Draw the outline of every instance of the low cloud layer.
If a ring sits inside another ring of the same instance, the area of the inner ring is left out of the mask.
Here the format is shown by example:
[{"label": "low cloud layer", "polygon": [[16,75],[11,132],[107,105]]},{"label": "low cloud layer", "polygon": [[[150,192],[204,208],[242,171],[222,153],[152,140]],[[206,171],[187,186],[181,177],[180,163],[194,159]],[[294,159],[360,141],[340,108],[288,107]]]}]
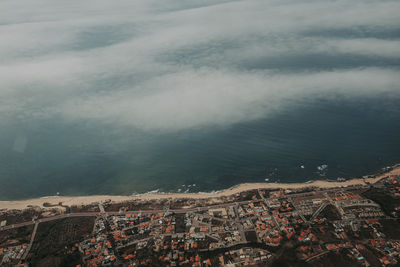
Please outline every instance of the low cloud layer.
[{"label": "low cloud layer", "polygon": [[48,0],[30,1],[4,0],[0,4],[0,100],[1,123],[17,117],[31,119],[60,117],[69,121],[93,121],[110,124],[130,126],[144,130],[174,131],[184,129],[221,125],[230,125],[244,121],[263,118],[288,107],[298,99],[317,97],[362,97],[380,94],[400,94],[400,67],[400,1],[344,1],[307,1],[259,1],[255,0],[239,1],[185,1],[171,0],[161,1],[80,1],[56,2]]}]

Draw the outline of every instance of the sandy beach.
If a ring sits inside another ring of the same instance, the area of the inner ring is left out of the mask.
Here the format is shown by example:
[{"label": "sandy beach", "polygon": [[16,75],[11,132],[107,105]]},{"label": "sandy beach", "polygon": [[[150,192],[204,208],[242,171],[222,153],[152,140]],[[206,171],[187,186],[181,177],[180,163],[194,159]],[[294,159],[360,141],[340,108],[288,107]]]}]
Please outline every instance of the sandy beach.
[{"label": "sandy beach", "polygon": [[390,171],[376,176],[372,178],[355,178],[340,182],[321,180],[316,180],[309,183],[246,183],[237,185],[231,188],[219,191],[215,193],[148,193],[140,195],[132,196],[95,195],[91,196],[80,196],[76,197],[72,196],[56,196],[14,201],[0,201],[0,209],[24,209],[29,207],[27,206],[38,206],[43,207],[43,203],[57,204],[61,202],[65,205],[69,206],[76,205],[83,205],[110,199],[114,202],[120,202],[139,199],[146,200],[169,198],[198,198],[196,199],[227,196],[248,190],[259,189],[298,189],[310,187],[329,188],[344,186],[362,185],[366,185],[366,183],[374,183],[387,176],[392,175],[400,175],[400,166],[398,165]]}]

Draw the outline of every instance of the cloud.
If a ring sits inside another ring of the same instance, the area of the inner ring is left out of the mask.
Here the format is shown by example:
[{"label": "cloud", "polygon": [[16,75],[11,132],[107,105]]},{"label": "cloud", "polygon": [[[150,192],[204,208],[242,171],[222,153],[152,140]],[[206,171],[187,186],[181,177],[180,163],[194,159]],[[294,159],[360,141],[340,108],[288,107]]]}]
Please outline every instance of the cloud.
[{"label": "cloud", "polygon": [[[400,34],[396,34],[399,24],[400,3],[396,1],[313,1],[309,0],[291,1],[272,0],[268,1],[189,1],[167,0],[160,5],[157,1],[70,1],[63,3],[46,0],[34,1],[18,1],[5,0],[0,3],[0,109],[4,121],[17,116],[32,118],[63,118],[67,120],[86,120],[134,127],[144,130],[174,131],[196,127],[223,126],[270,116],[303,98],[340,96],[353,98],[384,93],[399,94]],[[388,37],[381,37],[388,32],[393,33]]]},{"label": "cloud", "polygon": [[249,120],[262,118],[287,107],[292,103],[301,98],[308,98],[339,94],[349,97],[356,97],[393,92],[397,90],[400,79],[397,71],[377,69],[355,69],[342,71],[293,74],[276,74],[212,71],[208,70],[184,71],[156,78],[142,85],[143,89],[150,91],[156,89],[155,92],[138,97],[134,90],[121,91],[116,94],[100,95],[96,97],[84,100],[75,99],[63,106],[63,113],[73,118],[113,121],[143,129],[150,130],[158,129],[169,130],[211,125],[227,125]]}]

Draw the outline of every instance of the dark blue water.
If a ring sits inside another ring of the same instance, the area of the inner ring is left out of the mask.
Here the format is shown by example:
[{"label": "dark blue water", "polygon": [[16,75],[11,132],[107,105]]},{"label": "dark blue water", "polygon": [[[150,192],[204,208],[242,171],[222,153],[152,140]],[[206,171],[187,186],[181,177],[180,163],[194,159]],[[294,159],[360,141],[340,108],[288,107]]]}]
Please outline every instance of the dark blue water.
[{"label": "dark blue water", "polygon": [[[259,182],[267,179],[271,182],[299,182],[315,179],[333,179],[360,176],[380,171],[383,167],[400,162],[400,98],[393,96],[380,96],[375,98],[329,100],[325,98],[299,101],[287,109],[261,120],[245,122],[229,127],[215,127],[187,130],[167,134],[143,132],[129,128],[116,128],[90,123],[69,123],[62,120],[14,121],[5,128],[0,129],[0,185],[0,198],[4,200],[53,195],[58,192],[63,195],[110,194],[132,194],[158,189],[165,192],[191,192],[219,190],[242,182]],[[328,165],[323,171],[317,170],[320,165]]]},{"label": "dark blue water", "polygon": [[395,0],[316,1],[302,0],[271,1],[203,0],[165,0],[156,2],[145,0],[95,1],[22,1],[2,0],[0,7],[0,200],[19,199],[51,195],[130,194],[158,190],[165,192],[193,192],[218,190],[246,182],[303,182],[315,179],[331,179],[355,177],[378,172],[383,168],[400,162],[400,54],[400,3]]}]

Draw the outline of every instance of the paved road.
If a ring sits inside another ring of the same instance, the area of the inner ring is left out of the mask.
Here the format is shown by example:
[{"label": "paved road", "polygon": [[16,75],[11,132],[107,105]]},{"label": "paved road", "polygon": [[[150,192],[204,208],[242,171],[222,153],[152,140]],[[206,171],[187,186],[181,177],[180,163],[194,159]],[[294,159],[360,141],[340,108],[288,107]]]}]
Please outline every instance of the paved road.
[{"label": "paved road", "polygon": [[30,242],[22,257],[21,256],[21,260],[25,260],[28,255],[34,241],[36,234],[39,223],[35,223],[34,229],[31,236]]},{"label": "paved road", "polygon": [[321,213],[323,209],[330,204],[329,200],[328,202],[323,202],[321,206],[316,210],[310,219],[310,223],[311,222],[320,214],[320,211]]},{"label": "paved road", "polygon": [[20,227],[27,226],[38,223],[51,221],[53,220],[57,220],[70,217],[81,217],[96,216],[100,214],[97,212],[84,212],[82,213],[72,213],[59,215],[50,217],[44,218],[39,219],[11,225],[5,226],[0,228],[0,231],[7,230]]},{"label": "paved road", "polygon": [[[0,231],[21,227],[31,225],[37,222],[44,222],[61,219],[71,217],[79,217],[98,216],[103,214],[106,215],[117,215],[132,214],[136,214],[143,213],[141,214],[157,213],[161,213],[165,212],[165,209],[161,209],[159,210],[140,210],[136,211],[116,212],[88,212],[70,213],[58,215],[50,217],[44,218],[6,226],[0,228]],[[238,204],[248,204],[248,203],[260,201],[261,200],[250,200],[248,201],[243,201],[231,203],[227,203],[210,206],[201,207],[185,209],[172,209],[168,210],[169,212],[178,213],[194,212],[208,210],[212,208],[219,208],[237,205]]]},{"label": "paved road", "polygon": [[[98,216],[102,214],[105,215],[114,215],[133,214],[146,213],[144,214],[153,213],[161,213],[166,211],[164,209],[156,210],[141,210],[137,211],[117,212],[107,212],[102,209],[101,208],[101,212],[87,212],[73,213],[63,214],[51,217],[39,219],[11,225],[0,227],[0,231],[31,225],[37,222],[44,222],[66,218],[71,217],[77,217]],[[230,206],[234,206],[242,204],[246,204],[265,200],[263,197],[262,199],[242,201],[221,204],[203,207],[192,208],[186,209],[170,209],[169,212],[177,213],[181,213],[201,211],[208,210],[212,208],[225,208]],[[353,190],[358,189],[363,187],[361,186],[350,186],[352,187],[340,188],[336,188],[310,192],[293,194],[288,195],[289,198],[313,195],[318,194],[324,194],[330,193],[335,191],[346,190]]]},{"label": "paved road", "polygon": [[99,203],[98,206],[101,213],[105,213],[105,211],[104,207],[102,203]]},{"label": "paved road", "polygon": [[344,210],[339,206],[337,202],[332,200],[332,197],[331,199],[328,193],[325,193],[325,195],[329,202],[336,207],[341,215],[342,217],[345,213]]},{"label": "paved road", "polygon": [[304,216],[304,215],[301,209],[299,208],[298,207],[296,203],[294,202],[296,201],[293,201],[292,197],[288,197],[288,201],[292,204],[294,208],[298,213],[301,218],[305,224],[308,224],[309,222]]}]

